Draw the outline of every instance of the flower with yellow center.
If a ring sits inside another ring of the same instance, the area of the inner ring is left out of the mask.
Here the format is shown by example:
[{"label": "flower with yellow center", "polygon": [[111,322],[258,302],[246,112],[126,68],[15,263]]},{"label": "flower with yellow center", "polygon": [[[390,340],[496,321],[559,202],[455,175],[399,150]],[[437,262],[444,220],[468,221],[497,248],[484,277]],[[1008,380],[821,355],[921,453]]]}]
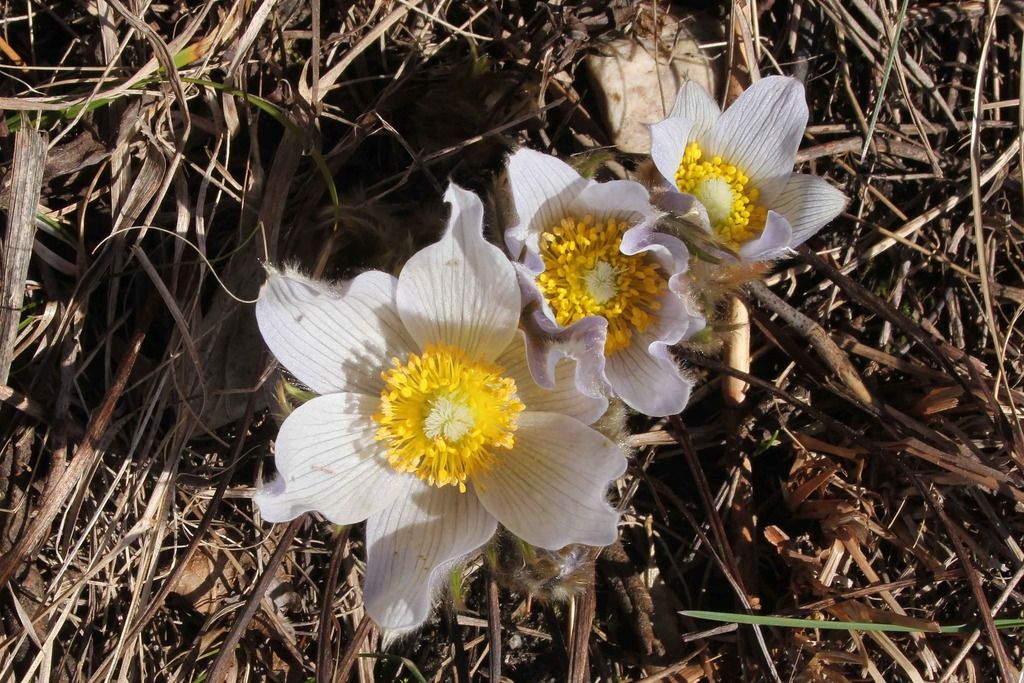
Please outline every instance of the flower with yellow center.
[{"label": "flower with yellow center", "polygon": [[518,222],[506,231],[506,246],[519,264],[520,280],[526,300],[525,326],[529,336],[528,350],[534,375],[542,385],[550,385],[549,366],[563,354],[577,359],[577,382],[581,390],[592,395],[609,388],[635,410],[656,417],[680,412],[687,402],[691,384],[675,364],[668,347],[690,336],[705,325],[684,294],[683,280],[688,258],[686,248],[678,239],[653,230],[658,214],[651,206],[646,189],[632,181],[595,182],[581,177],[573,168],[556,158],[523,148],[509,159],[508,174]]},{"label": "flower with yellow center", "polygon": [[452,185],[445,196],[453,211],[443,239],[411,256],[398,277],[371,270],[335,288],[290,272],[271,272],[255,308],[263,338],[284,368],[319,396],[300,406],[284,421],[276,441],[276,478],[258,489],[253,498],[264,520],[281,523],[313,510],[338,525],[366,521],[367,566],[364,599],[368,614],[386,631],[399,632],[416,628],[429,616],[432,599],[452,566],[488,542],[499,523],[532,545],[553,550],[569,544],[605,545],[615,540],[618,515],[605,499],[609,483],[624,472],[625,459],[619,448],[588,425],[605,412],[607,400],[582,395],[575,387],[573,367],[567,361],[553,367],[551,389],[541,388],[530,375],[523,332],[518,331],[521,297],[512,263],[482,235],[483,206],[475,195]]},{"label": "flower with yellow center", "polygon": [[812,236],[844,209],[847,198],[821,178],[792,172],[797,151],[808,117],[802,84],[791,78],[772,76],[760,80],[747,90],[723,113],[703,87],[693,82],[683,83],[669,117],[651,127],[651,157],[671,189],[663,198],[663,207],[681,213],[693,212],[702,225],[740,258],[757,262],[781,257]]}]

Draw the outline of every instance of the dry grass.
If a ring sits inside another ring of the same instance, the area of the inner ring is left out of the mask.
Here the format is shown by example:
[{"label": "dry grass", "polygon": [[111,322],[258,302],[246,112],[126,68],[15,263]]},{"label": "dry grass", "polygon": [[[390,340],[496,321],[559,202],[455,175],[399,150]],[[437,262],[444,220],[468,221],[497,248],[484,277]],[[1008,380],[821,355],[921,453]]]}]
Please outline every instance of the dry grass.
[{"label": "dry grass", "polygon": [[[518,570],[515,543],[464,571],[457,609],[443,609],[421,634],[386,650],[361,609],[362,529],[336,529],[312,516],[278,527],[259,523],[247,496],[270,471],[282,389],[256,330],[251,308],[265,262],[293,261],[329,278],[371,267],[393,269],[441,229],[440,193],[449,178],[484,193],[498,185],[504,156],[520,142],[568,156],[607,143],[580,60],[603,39],[650,25],[651,2],[371,0],[327,4],[268,0],[165,4],[105,0],[88,3],[0,3],[0,148],[5,235],[0,400],[0,681],[413,680],[416,669],[432,680],[591,680],[1012,681],[1024,656],[1020,633],[995,630],[992,617],[1022,615],[1024,450],[1021,338],[1024,307],[1022,8],[1019,2],[914,3],[902,14],[899,0],[691,3],[732,38],[718,48],[736,85],[779,69],[806,80],[812,120],[800,156],[806,170],[827,175],[854,199],[848,211],[795,259],[778,264],[767,286],[745,289],[750,321],[750,374],[703,348],[679,351],[703,383],[683,416],[663,421],[630,418],[635,457],[617,495],[626,514],[620,542],[572,574],[582,590],[567,604],[539,600],[511,587],[545,582]],[[678,616],[681,609],[751,611],[916,625],[914,635],[715,626]],[[739,406],[722,400],[719,386],[728,375],[750,384]],[[936,622],[975,624],[965,636],[931,633]]]}]

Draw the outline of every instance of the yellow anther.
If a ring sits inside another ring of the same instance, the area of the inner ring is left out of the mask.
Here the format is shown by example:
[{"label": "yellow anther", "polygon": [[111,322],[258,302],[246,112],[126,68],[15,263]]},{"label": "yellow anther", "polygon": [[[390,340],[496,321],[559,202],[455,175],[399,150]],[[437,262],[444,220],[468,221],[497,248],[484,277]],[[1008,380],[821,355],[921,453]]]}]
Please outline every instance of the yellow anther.
[{"label": "yellow anther", "polygon": [[503,376],[503,369],[494,365],[473,360],[458,348],[428,345],[422,355],[411,354],[403,364],[398,358],[392,360],[392,368],[382,373],[385,386],[382,392],[379,412],[372,417],[379,424],[375,439],[386,443],[388,463],[398,471],[413,473],[428,484],[439,487],[454,485],[465,493],[467,480],[472,480],[475,474],[485,472],[496,460],[495,450],[512,448],[519,414],[525,408],[518,398],[514,380]]},{"label": "yellow anther", "polygon": [[560,325],[567,326],[587,316],[604,316],[608,322],[608,333],[604,352],[608,356],[628,346],[635,332],[643,332],[654,322],[656,311],[661,307],[657,297],[665,290],[667,283],[656,261],[645,253],[629,256],[620,252],[621,240],[628,226],[626,222],[614,219],[596,223],[592,216],[585,216],[580,220],[567,216],[544,233],[539,249],[546,269],[535,279]]}]

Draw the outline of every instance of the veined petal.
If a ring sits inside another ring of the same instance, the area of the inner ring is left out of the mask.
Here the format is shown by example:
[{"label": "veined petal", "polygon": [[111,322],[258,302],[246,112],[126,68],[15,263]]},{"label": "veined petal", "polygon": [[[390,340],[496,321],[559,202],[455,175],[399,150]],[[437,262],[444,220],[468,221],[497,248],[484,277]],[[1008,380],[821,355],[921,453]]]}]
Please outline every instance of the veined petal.
[{"label": "veined petal", "polygon": [[682,291],[686,289],[685,276],[677,275],[670,280],[668,290],[661,294],[658,299],[660,307],[655,325],[648,332],[647,338],[669,345],[673,345],[689,339],[706,326],[706,320],[693,305],[687,295]]},{"label": "veined petal", "polygon": [[741,259],[749,261],[768,261],[784,257],[791,252],[793,241],[793,231],[788,221],[781,215],[773,211],[768,211],[765,227],[759,237],[741,246],[739,253]]},{"label": "veined petal", "polygon": [[658,259],[665,271],[670,274],[667,290],[659,296],[659,306],[656,326],[651,330],[653,339],[670,345],[689,338],[706,326],[706,320],[692,305],[684,293],[686,289],[686,273],[689,255],[685,244],[676,237],[649,229],[644,226],[638,226],[625,233],[621,245],[621,251],[626,254],[635,254],[646,250]]},{"label": "veined petal", "polygon": [[380,369],[387,359],[416,348],[398,315],[395,302],[396,282],[394,277],[379,271],[366,272],[334,288],[296,274],[271,271],[256,305],[256,317],[262,336],[275,357],[301,382],[317,393],[347,391],[374,394],[381,390]]},{"label": "veined petal", "polygon": [[257,491],[253,498],[264,519],[271,522],[285,522],[307,511],[318,511],[335,524],[349,524],[362,521],[390,504],[404,487],[403,480],[416,477],[398,474],[387,463],[380,445],[374,439],[376,425],[372,418],[378,403],[377,397],[348,393],[334,393],[314,398],[296,409],[282,424],[276,443],[275,461],[278,477]]},{"label": "veined petal", "polygon": [[604,375],[604,350],[607,337],[607,319],[597,316],[584,317],[565,329],[557,323],[553,313],[531,277],[523,276],[520,281],[525,304],[522,322],[526,337],[528,363],[534,381],[543,388],[551,389],[556,385],[555,370],[560,360],[567,357],[575,361],[575,384],[582,394],[596,398],[603,397],[608,388]]},{"label": "veined petal", "polygon": [[645,187],[639,183],[627,180],[615,180],[601,183],[592,182],[583,189],[569,208],[569,212],[576,217],[591,215],[597,219],[608,218],[624,218],[630,223],[651,224],[657,219],[658,213],[651,205],[649,193]]},{"label": "veined petal", "polygon": [[803,84],[789,77],[771,76],[760,80],[744,92],[726,110],[706,135],[707,151],[735,165],[750,178],[751,185],[760,191],[759,205],[771,207],[791,175],[796,153],[807,122],[808,115]]},{"label": "veined petal", "polygon": [[472,493],[461,493],[454,487],[433,488],[412,475],[403,480],[406,485],[392,505],[368,520],[366,531],[367,559],[364,600],[368,614],[385,631],[401,632],[416,628],[429,617],[432,600],[455,562],[481,547],[496,531],[496,522]]},{"label": "veined petal", "polygon": [[527,411],[553,412],[571,416],[586,424],[591,424],[603,415],[608,405],[607,399],[602,396],[596,397],[584,395],[577,387],[575,381],[576,363],[566,358],[557,362],[552,372],[553,385],[544,389],[534,380],[529,367],[524,339],[524,333],[520,332],[495,362],[505,370],[505,374],[515,380],[519,399],[523,402]]},{"label": "veined petal", "polygon": [[483,506],[512,532],[530,544],[549,549],[557,549],[572,543],[601,546],[612,543],[617,536],[618,513],[607,503],[606,496],[610,482],[625,472],[626,460],[620,449],[604,436],[573,418],[552,413],[523,412],[512,450],[474,483]]},{"label": "veined petal", "polygon": [[613,389],[627,405],[641,413],[654,417],[659,417],[677,414],[684,409],[688,401],[693,382],[683,376],[665,344],[657,341],[646,343],[639,340],[609,357],[606,364],[606,374]]},{"label": "veined petal", "polygon": [[399,277],[397,291],[398,311],[407,329],[421,348],[430,343],[440,343],[455,346],[470,355],[490,361],[507,346],[516,333],[520,309],[520,295],[514,268],[502,251],[485,240],[482,233],[483,206],[477,195],[451,184],[444,198],[453,206],[446,233],[440,241],[419,251],[408,260]]},{"label": "veined petal", "polygon": [[638,225],[626,231],[623,236],[620,246],[620,250],[623,254],[634,255],[643,252],[649,252],[657,259],[661,266],[670,276],[687,271],[689,253],[684,243],[674,236],[654,231],[650,225]]},{"label": "veined petal", "polygon": [[508,163],[508,175],[518,223],[506,231],[505,238],[507,247],[514,260],[525,259],[526,264],[537,273],[544,270],[538,256],[539,250],[538,239],[543,230],[555,224],[568,214],[569,207],[578,195],[590,182],[569,165],[553,156],[524,148],[512,154]]},{"label": "veined petal", "polygon": [[721,110],[710,94],[698,83],[694,81],[687,81],[681,84],[676,100],[669,116],[684,118],[692,123],[692,127],[689,133],[690,139],[698,139],[711,128],[721,115]]},{"label": "veined petal", "polygon": [[651,157],[656,167],[665,180],[672,188],[676,188],[676,173],[682,161],[684,152],[687,145],[692,139],[691,130],[694,124],[686,118],[670,117],[650,126],[651,142]]},{"label": "veined petal", "polygon": [[792,240],[790,246],[795,247],[807,240],[843,211],[848,202],[848,198],[824,179],[816,176],[803,174],[792,174],[784,189],[776,200],[773,209],[786,219],[792,228]]}]

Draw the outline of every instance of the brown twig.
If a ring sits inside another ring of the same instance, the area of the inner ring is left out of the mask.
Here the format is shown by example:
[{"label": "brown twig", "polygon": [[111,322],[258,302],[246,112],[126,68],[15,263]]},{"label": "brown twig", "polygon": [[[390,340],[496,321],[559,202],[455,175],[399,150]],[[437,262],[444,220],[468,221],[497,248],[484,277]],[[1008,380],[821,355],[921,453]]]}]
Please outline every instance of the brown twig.
[{"label": "brown twig", "polygon": [[747,288],[761,304],[781,317],[797,332],[807,339],[818,352],[821,357],[860,400],[869,405],[873,405],[876,401],[845,354],[820,325],[801,313],[777,296],[762,283],[756,281],[749,284]]},{"label": "brown twig", "polygon": [[341,658],[335,671],[334,683],[345,683],[349,680],[352,669],[358,658],[363,642],[375,631],[375,627],[372,621],[368,616],[364,616],[355,630],[351,642]]},{"label": "brown twig", "polygon": [[343,527],[334,538],[334,549],[332,553],[326,583],[321,594],[320,614],[317,630],[317,668],[316,673],[317,683],[331,683],[334,679],[332,668],[332,661],[334,652],[333,627],[337,622],[334,615],[334,596],[337,586],[338,577],[341,567],[341,560],[348,547],[348,537],[350,527]]},{"label": "brown twig", "polygon": [[569,647],[569,667],[567,679],[568,683],[586,683],[591,680],[590,674],[589,655],[590,637],[596,611],[596,600],[594,590],[594,565],[589,562],[586,566],[587,577],[585,581],[587,589],[576,595],[573,599],[575,607],[575,618],[572,624]]},{"label": "brown twig", "polygon": [[454,653],[453,659],[455,671],[455,678],[458,683],[469,683],[469,663],[462,634],[455,614],[454,601],[445,599],[442,609],[445,624]]},{"label": "brown twig", "polygon": [[488,576],[487,616],[489,651],[489,680],[493,682],[500,682],[502,666],[502,634],[500,616],[499,586],[493,576]]}]

